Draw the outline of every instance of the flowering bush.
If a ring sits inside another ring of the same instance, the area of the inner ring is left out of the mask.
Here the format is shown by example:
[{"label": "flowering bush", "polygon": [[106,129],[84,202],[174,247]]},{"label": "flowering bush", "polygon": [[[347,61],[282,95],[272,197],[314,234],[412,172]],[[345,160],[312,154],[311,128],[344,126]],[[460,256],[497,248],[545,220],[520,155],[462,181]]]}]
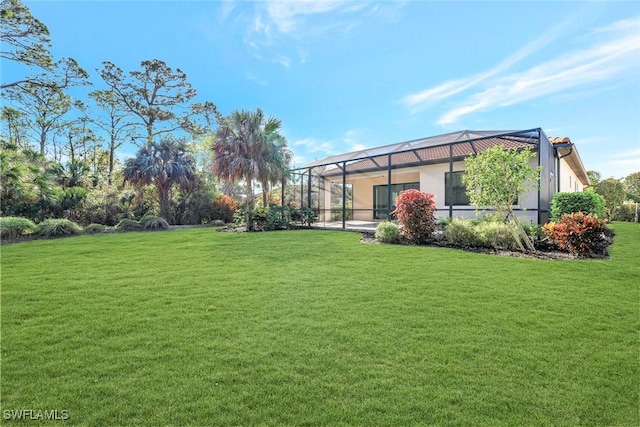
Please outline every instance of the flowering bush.
[{"label": "flowering bush", "polygon": [[579,212],[571,214],[563,214],[559,222],[549,222],[542,227],[546,235],[556,243],[560,249],[565,250],[574,254],[593,254],[597,253],[604,254],[609,243],[606,233],[607,229],[605,223],[595,215]]},{"label": "flowering bush", "polygon": [[409,241],[418,244],[424,243],[431,240],[436,227],[435,215],[436,209],[434,195],[414,189],[410,189],[401,192],[395,200],[396,208],[392,213],[397,219],[401,227],[401,234]]}]

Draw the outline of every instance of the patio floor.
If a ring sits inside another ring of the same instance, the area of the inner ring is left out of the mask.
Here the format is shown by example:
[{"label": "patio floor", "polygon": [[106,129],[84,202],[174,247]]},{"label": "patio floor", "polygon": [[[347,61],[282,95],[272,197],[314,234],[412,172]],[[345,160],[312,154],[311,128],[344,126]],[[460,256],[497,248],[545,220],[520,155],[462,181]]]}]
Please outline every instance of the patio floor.
[{"label": "patio floor", "polygon": [[[351,231],[364,232],[374,232],[378,222],[372,221],[350,220],[345,223],[345,230]],[[342,221],[321,221],[313,224],[313,228],[326,229],[342,230],[343,225]]]}]

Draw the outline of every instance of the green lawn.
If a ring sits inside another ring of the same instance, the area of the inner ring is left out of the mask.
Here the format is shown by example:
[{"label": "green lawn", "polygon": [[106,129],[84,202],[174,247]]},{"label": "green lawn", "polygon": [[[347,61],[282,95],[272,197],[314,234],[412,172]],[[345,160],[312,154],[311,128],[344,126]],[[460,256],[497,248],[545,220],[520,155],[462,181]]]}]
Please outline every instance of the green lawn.
[{"label": "green lawn", "polygon": [[311,230],[237,234],[198,229],[76,237],[2,246],[2,325],[1,400],[3,412],[24,409],[69,411],[64,425],[413,425],[639,425],[640,355],[639,331],[640,225],[620,223],[613,226],[617,233],[610,260],[536,260],[501,257],[440,248],[362,244],[357,233]]}]

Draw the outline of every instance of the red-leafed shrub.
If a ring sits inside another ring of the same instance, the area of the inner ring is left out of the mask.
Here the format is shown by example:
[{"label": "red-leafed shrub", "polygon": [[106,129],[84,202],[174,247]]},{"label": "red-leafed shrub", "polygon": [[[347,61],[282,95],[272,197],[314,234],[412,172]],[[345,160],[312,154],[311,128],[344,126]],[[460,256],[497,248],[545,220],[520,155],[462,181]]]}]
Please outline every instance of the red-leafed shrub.
[{"label": "red-leafed shrub", "polygon": [[574,254],[606,254],[606,248],[610,243],[610,239],[607,233],[607,228],[604,221],[591,214],[586,215],[581,212],[570,214],[564,214],[558,222],[550,222],[544,225],[543,228],[547,236],[555,242],[559,248]]},{"label": "red-leafed shrub", "polygon": [[234,213],[236,212],[237,208],[237,204],[233,199],[226,195],[222,195],[218,198],[212,201],[212,220],[221,220],[227,223],[233,222]]},{"label": "red-leafed shrub", "polygon": [[431,240],[436,227],[435,215],[436,209],[435,202],[433,194],[428,193],[413,189],[401,191],[395,201],[396,208],[392,213],[397,219],[401,227],[401,234],[409,241],[418,244],[424,243]]}]

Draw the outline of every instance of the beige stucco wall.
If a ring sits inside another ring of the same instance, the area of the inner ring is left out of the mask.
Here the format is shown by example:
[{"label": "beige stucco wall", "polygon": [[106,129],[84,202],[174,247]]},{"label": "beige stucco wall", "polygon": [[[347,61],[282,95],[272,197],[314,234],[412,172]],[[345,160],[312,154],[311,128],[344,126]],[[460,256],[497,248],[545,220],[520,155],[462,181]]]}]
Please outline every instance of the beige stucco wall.
[{"label": "beige stucco wall", "polygon": [[[438,218],[449,216],[449,207],[445,205],[445,173],[449,172],[449,164],[443,164],[431,165],[421,168],[420,173],[420,184],[421,191],[425,191],[434,194],[436,202]],[[519,207],[528,211],[517,212],[520,218],[537,222],[537,214],[538,198],[536,189],[532,189],[521,197]],[[454,206],[453,217],[470,218],[474,218],[478,216],[471,205],[461,206]],[[453,162],[453,172],[464,171],[464,162]],[[537,167],[537,157],[530,160],[531,167]],[[484,213],[489,213],[488,208]],[[457,209],[466,209],[464,210],[456,210]]]},{"label": "beige stucco wall", "polygon": [[584,187],[580,181],[578,180],[576,175],[564,159],[560,159],[560,185],[559,192],[580,192],[584,191]]},{"label": "beige stucco wall", "polygon": [[[386,185],[388,182],[386,171],[351,175],[347,176],[346,183],[353,185],[353,204],[354,214],[353,219],[369,221],[373,219],[373,202],[374,192],[373,187],[377,185]],[[392,173],[392,184],[415,182],[419,182],[419,173],[418,168],[408,168]],[[325,188],[330,190],[331,182],[342,184],[342,177],[332,177],[329,179],[325,180]],[[325,191],[324,199],[326,210],[331,206],[331,195],[330,191]]]},{"label": "beige stucco wall", "polygon": [[[402,169],[392,171],[392,184],[420,182],[420,190],[434,194],[436,202],[438,217],[449,217],[449,207],[445,205],[445,173],[449,172],[449,163],[445,163]],[[354,220],[373,221],[373,186],[378,185],[386,185],[388,181],[386,171],[379,171],[370,173],[358,174],[347,176],[346,182],[353,185]],[[538,194],[537,189],[533,188],[522,196],[518,208],[526,210],[517,212],[518,216],[524,220],[537,223]],[[472,206],[454,206],[453,217],[473,218],[478,216]],[[568,188],[570,168],[564,163],[565,170],[560,171],[562,181]],[[325,182],[325,188],[330,189],[330,182],[342,183],[342,176],[328,178]],[[453,162],[453,172],[464,171],[464,162]],[[325,208],[330,206],[331,196],[330,191],[326,191],[324,196]],[[537,157],[530,159],[530,166],[537,167],[538,163]],[[576,182],[575,175],[571,175],[572,186]],[[487,209],[485,213],[491,212]]]}]

